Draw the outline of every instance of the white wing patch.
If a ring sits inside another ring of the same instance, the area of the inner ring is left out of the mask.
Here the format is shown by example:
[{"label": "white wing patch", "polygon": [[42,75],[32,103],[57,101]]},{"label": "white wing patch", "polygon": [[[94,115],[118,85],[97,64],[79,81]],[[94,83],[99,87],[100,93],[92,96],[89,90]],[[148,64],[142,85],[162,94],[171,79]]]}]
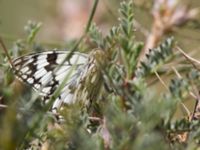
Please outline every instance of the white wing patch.
[{"label": "white wing patch", "polygon": [[62,104],[63,103],[69,103],[67,104],[73,103],[73,91],[76,87],[78,84],[80,80],[81,71],[79,70],[83,70],[86,63],[87,63],[88,59],[89,58],[85,55],[80,53],[73,53],[72,57],[68,60],[63,63],[69,53],[70,52],[64,51],[46,51],[48,52],[35,53],[23,56],[18,58],[13,61],[14,66],[14,70],[18,78],[24,82],[30,85],[43,96],[44,96],[45,101],[47,98],[50,98],[57,88],[63,81],[65,77],[69,75],[69,80],[63,85],[65,85],[63,89],[61,91],[60,96],[58,96],[53,105],[53,109],[55,108],[59,108]]}]

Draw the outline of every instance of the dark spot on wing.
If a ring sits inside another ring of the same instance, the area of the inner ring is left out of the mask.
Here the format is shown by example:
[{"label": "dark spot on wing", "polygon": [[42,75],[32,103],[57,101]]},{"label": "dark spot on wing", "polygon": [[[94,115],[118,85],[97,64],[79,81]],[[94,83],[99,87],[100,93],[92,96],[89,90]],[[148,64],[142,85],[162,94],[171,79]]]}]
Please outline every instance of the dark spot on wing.
[{"label": "dark spot on wing", "polygon": [[44,68],[48,71],[51,71],[56,68],[54,67],[58,64],[56,62],[57,58],[57,55],[54,51],[53,53],[47,54],[47,58],[48,66],[47,64]]},{"label": "dark spot on wing", "polygon": [[31,74],[30,75],[36,74],[35,73],[37,70],[36,64],[35,66],[33,63],[31,63],[27,65],[29,69],[30,71],[31,69]]},{"label": "dark spot on wing", "polygon": [[49,64],[43,67],[48,71],[46,72],[53,71],[55,69],[55,65],[51,64]]},{"label": "dark spot on wing", "polygon": [[56,63],[57,57],[57,55],[54,51],[53,53],[47,54],[47,62],[49,62],[49,64],[54,65],[58,63]]}]

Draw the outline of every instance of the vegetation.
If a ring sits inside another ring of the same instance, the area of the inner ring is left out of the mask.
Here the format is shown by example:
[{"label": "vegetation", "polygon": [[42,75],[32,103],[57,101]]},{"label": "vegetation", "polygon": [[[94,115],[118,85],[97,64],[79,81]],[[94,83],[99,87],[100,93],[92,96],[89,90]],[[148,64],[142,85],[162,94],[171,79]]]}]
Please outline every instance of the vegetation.
[{"label": "vegetation", "polygon": [[[80,102],[64,107],[58,112],[64,117],[62,121],[56,119],[55,115],[48,111],[51,106],[42,104],[38,93],[33,92],[29,86],[22,85],[14,77],[5,54],[1,52],[1,76],[3,76],[0,82],[1,103],[0,116],[1,123],[0,128],[0,149],[4,150],[11,149],[53,149],[80,149],[84,150],[93,149],[102,149],[125,150],[134,149],[139,150],[145,149],[149,150],[162,149],[196,149],[199,147],[200,133],[199,111],[198,106],[199,98],[200,74],[196,62],[179,48],[175,38],[170,37],[166,39],[158,46],[149,50],[141,60],[140,55],[143,49],[143,43],[135,40],[134,23],[134,8],[132,2],[122,2],[120,6],[120,20],[118,25],[112,27],[108,35],[104,36],[92,21],[98,1],[95,1],[93,9],[84,34],[76,43],[70,45],[72,52],[78,49],[81,51],[90,50],[88,54],[95,66],[93,71],[88,71],[83,83],[80,83],[83,89],[79,90],[77,96]],[[17,57],[27,51],[27,49],[37,52],[44,50],[44,46],[35,40],[35,37],[39,31],[42,23],[29,22],[25,28],[27,33],[27,39],[16,41],[13,48],[9,50],[9,55]],[[168,65],[173,63],[182,56],[190,66],[177,69]],[[190,113],[183,102],[189,99],[195,99],[196,105],[192,113]],[[176,115],[177,106],[181,106],[187,114],[182,117]],[[167,77],[167,81],[163,81],[160,75]],[[158,83],[161,83],[163,89],[158,89]]]}]

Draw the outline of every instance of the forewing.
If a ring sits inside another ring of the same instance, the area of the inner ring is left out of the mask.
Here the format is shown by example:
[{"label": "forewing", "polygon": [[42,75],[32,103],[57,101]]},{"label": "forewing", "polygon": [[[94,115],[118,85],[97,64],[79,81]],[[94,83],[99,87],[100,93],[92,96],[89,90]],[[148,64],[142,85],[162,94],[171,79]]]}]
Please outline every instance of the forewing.
[{"label": "forewing", "polygon": [[[32,86],[35,90],[39,92],[39,94],[45,96],[45,97],[49,97],[53,94],[56,89],[63,81],[66,76],[69,75],[71,69],[73,65],[74,71],[70,74],[69,79],[65,84],[64,88],[62,89],[61,94],[57,99],[65,99],[64,97],[70,96],[66,94],[71,92],[69,90],[70,85],[75,81],[71,79],[78,78],[80,68],[85,64],[87,60],[87,56],[83,54],[79,53],[74,53],[70,59],[66,61],[61,66],[61,64],[65,59],[69,53],[70,52],[64,51],[48,51],[46,52],[36,53],[23,56],[18,58],[13,61],[14,69],[15,72],[18,78],[28,84]],[[65,93],[63,90],[67,90],[65,95],[62,95],[62,93]]]}]

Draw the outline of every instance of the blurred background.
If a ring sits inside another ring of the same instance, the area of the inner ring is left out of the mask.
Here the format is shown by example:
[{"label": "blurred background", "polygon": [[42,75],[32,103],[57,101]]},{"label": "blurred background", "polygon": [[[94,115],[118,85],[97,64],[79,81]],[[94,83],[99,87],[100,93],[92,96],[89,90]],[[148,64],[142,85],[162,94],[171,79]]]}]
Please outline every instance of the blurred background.
[{"label": "blurred background", "polygon": [[[14,41],[24,37],[24,27],[27,23],[28,20],[30,20],[42,23],[42,28],[37,36],[37,40],[43,43],[55,43],[62,44],[67,41],[79,38],[83,33],[85,27],[94,1],[92,0],[55,0],[51,1],[47,0],[19,0],[14,1],[12,0],[0,0],[0,33],[4,40],[10,45]],[[153,7],[155,7],[155,4],[160,2],[163,0],[134,0],[135,7],[136,33],[136,39],[141,40],[145,42],[146,34],[151,30],[153,19],[152,15]],[[168,36],[172,33],[176,38],[180,45],[186,49],[199,49],[200,31],[200,23],[196,20],[200,20],[200,14],[195,15],[195,20],[186,23],[175,28],[173,28],[173,32],[165,35]],[[107,33],[110,28],[114,25],[118,23],[118,10],[121,0],[100,0],[98,6],[95,16],[94,20],[95,22],[103,33]],[[200,9],[200,0],[180,0],[181,5],[184,5],[190,9]],[[177,3],[177,0],[168,0],[168,3]],[[178,9],[180,10],[183,8],[179,7]]]},{"label": "blurred background", "polygon": [[[27,34],[25,31],[25,27],[29,21],[40,22],[42,25],[36,37],[36,46],[32,43],[25,42],[29,43],[28,52],[33,52],[33,47],[42,46],[41,47],[40,51],[44,51],[44,48],[67,48],[68,43],[79,39],[84,33],[93,6],[94,0],[11,0],[0,0],[0,35],[4,41],[8,49],[13,51],[11,56],[15,57],[27,53],[22,52],[15,54],[16,49],[13,43],[17,46],[16,41],[20,39],[27,39]],[[135,19],[134,23],[135,29],[135,39],[144,43],[144,49],[142,50],[144,54],[151,48],[156,46],[167,37],[174,36],[177,43],[187,54],[198,60],[200,60],[200,8],[200,0],[133,0],[134,6]],[[98,6],[94,16],[93,23],[94,21],[105,36],[113,26],[118,25],[119,21],[119,8],[121,0],[99,0]],[[3,97],[2,95],[7,95],[6,100],[8,99],[12,102],[15,97],[10,94],[14,91],[14,95],[18,95],[15,93],[24,93],[24,106],[30,98],[30,94],[26,86],[20,89],[21,83],[18,81],[14,80],[14,75],[7,74],[9,66],[8,61],[2,51],[0,51],[0,63],[3,67],[0,70],[0,104],[4,104]],[[161,69],[160,75],[164,82],[169,83],[172,76],[176,76],[176,72],[173,72],[173,67],[181,70],[186,68],[186,72],[188,71],[186,67],[191,68],[191,64],[177,51],[176,52],[175,60],[161,68],[167,73],[163,75]],[[158,79],[156,76],[148,80],[152,95],[155,93],[159,94],[166,89]],[[186,102],[189,110],[193,110],[194,102],[190,97]],[[180,109],[178,109],[177,116],[182,114],[181,113]],[[6,128],[9,121],[5,121],[5,130]],[[91,51],[93,47],[88,46],[87,49]],[[11,122],[11,126],[13,126],[15,131],[15,124]],[[1,110],[5,110],[3,106]],[[11,85],[11,88],[6,88]]]}]

